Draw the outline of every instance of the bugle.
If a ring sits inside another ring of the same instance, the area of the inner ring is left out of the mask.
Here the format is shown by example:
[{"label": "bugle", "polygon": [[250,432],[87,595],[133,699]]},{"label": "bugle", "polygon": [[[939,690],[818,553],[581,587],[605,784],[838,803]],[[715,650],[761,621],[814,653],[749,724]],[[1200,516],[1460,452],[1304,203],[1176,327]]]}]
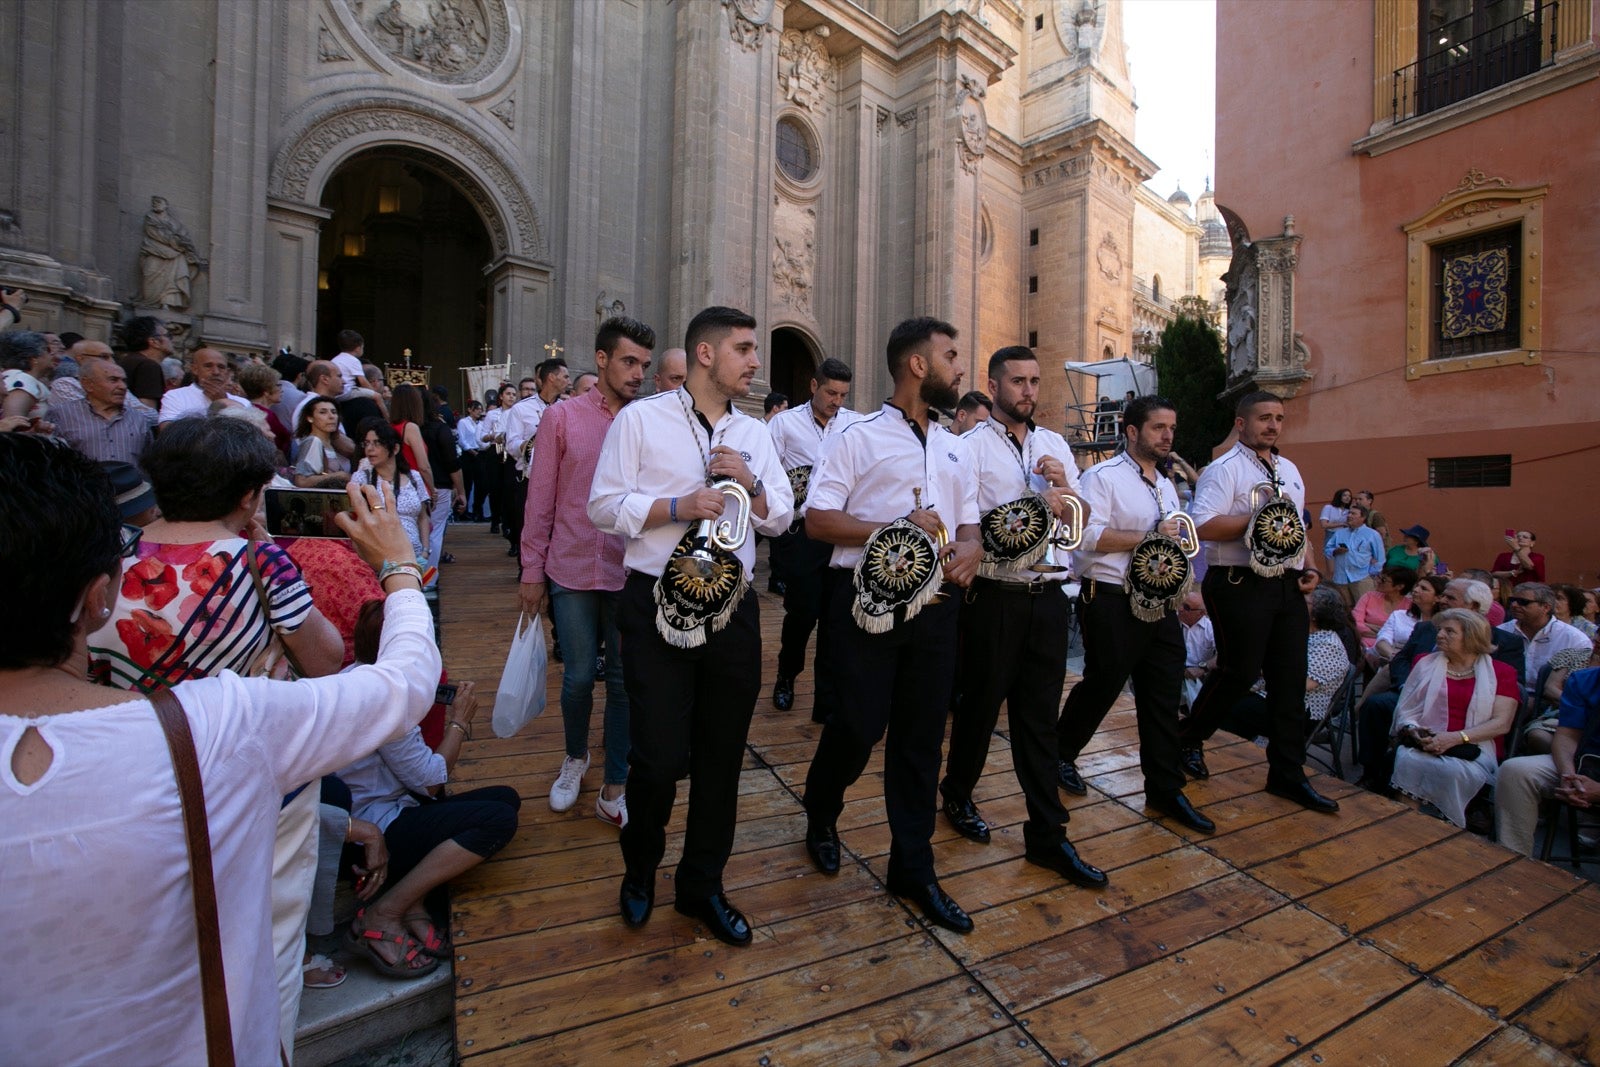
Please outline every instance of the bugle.
[{"label": "bugle", "polygon": [[1179,534],[1176,541],[1185,556],[1191,560],[1199,554],[1200,544],[1196,526],[1191,516],[1187,513],[1179,511],[1168,517],[1176,521],[1179,527]]},{"label": "bugle", "polygon": [[736,510],[733,518],[728,518],[727,513],[700,521],[692,547],[689,551],[674,558],[670,564],[681,573],[703,580],[713,578],[717,562],[709,549],[713,546],[731,552],[742,546],[748,537],[751,508],[749,493],[736,481],[730,478],[711,483],[710,488],[731,499]]},{"label": "bugle", "polygon": [[1028,568],[1035,573],[1064,573],[1068,568],[1056,559],[1056,550],[1069,551],[1075,550],[1082,542],[1085,523],[1084,504],[1075,496],[1064,494],[1061,498],[1068,512],[1068,519],[1052,518],[1045,554]]}]

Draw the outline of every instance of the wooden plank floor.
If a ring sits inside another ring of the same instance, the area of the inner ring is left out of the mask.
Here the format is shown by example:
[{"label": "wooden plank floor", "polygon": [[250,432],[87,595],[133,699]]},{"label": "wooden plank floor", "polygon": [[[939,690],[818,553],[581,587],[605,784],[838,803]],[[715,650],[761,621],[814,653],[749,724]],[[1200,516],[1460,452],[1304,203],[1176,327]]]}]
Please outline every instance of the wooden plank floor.
[{"label": "wooden plank floor", "polygon": [[[500,855],[460,880],[454,899],[457,1052],[470,1065],[718,1062],[743,1064],[1192,1062],[1204,1056],[1249,1063],[1564,1063],[1600,1061],[1599,887],[1328,777],[1317,787],[1342,801],[1338,817],[1317,816],[1265,795],[1262,750],[1222,733],[1207,755],[1214,777],[1187,790],[1219,827],[1205,838],[1144,816],[1133,716],[1125,696],[1080,764],[1092,791],[1069,801],[1073,842],[1112,879],[1100,893],[1074,888],[1021,860],[1024,809],[1004,737],[997,736],[975,800],[997,831],[988,847],[961,840],[940,818],[934,844],[943,884],[973,915],[977,930],[966,938],[931,928],[882,889],[889,839],[881,798],[881,754],[850,792],[839,828],[848,856],[835,879],[814,872],[801,845],[804,819],[798,796],[820,728],[810,723],[811,677],[800,678],[794,710],[779,714],[768,703],[782,605],[762,593],[766,669],[742,778],[738,834],[725,885],[757,931],[752,947],[727,948],[670,907],[686,787],[671,826],[653,920],[629,932],[616,915],[621,863],[615,832],[592,816],[600,769],[593,767],[575,809],[552,814],[545,799],[562,754],[557,670],[552,673],[547,714],[514,739],[472,741],[456,771],[461,785],[512,783],[525,798],[519,834]],[[515,618],[515,566],[485,526],[452,527],[442,603],[444,654],[453,677],[478,679],[492,697]],[[600,693],[594,718],[593,755],[600,762]]]}]

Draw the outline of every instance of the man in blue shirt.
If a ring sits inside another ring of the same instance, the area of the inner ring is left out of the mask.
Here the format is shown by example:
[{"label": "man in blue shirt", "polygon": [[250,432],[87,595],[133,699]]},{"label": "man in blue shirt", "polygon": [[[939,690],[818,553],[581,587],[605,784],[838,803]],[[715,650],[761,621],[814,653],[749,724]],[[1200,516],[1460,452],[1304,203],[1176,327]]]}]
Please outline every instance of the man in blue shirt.
[{"label": "man in blue shirt", "polygon": [[1352,505],[1348,510],[1346,528],[1334,530],[1327,541],[1324,551],[1333,564],[1331,584],[1345,597],[1347,604],[1352,606],[1359,597],[1374,588],[1374,579],[1383,566],[1386,551],[1381,536],[1367,525],[1368,509],[1360,505]]},{"label": "man in blue shirt", "polygon": [[1600,814],[1600,667],[1572,672],[1563,688],[1557,727],[1550,754],[1515,757],[1500,764],[1495,790],[1496,827],[1499,844],[1532,857],[1533,843],[1541,800],[1552,796],[1564,804],[1583,810],[1580,820]]}]

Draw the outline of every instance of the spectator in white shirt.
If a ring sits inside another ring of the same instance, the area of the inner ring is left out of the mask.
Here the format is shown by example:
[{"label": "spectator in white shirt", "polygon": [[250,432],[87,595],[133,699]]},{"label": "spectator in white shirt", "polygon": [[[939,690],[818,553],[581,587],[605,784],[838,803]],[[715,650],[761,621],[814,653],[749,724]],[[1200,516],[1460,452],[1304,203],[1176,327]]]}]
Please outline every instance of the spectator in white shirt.
[{"label": "spectator in white shirt", "polygon": [[1509,601],[1512,618],[1497,628],[1503,631],[1521,634],[1526,643],[1525,671],[1522,678],[1525,697],[1538,685],[1538,677],[1542,669],[1556,653],[1568,649],[1589,649],[1592,643],[1588,637],[1576,628],[1555,618],[1555,591],[1545,583],[1522,583],[1515,587]]},{"label": "spectator in white shirt", "polygon": [[1177,615],[1183,629],[1186,657],[1180,703],[1186,714],[1197,695],[1207,674],[1215,666],[1217,650],[1211,622],[1206,613],[1202,595],[1198,589],[1193,589],[1184,595]]},{"label": "spectator in white shirt", "polygon": [[230,392],[231,372],[226,357],[216,349],[202,348],[191,357],[190,369],[195,378],[194,384],[171,390],[164,394],[160,407],[159,423],[164,424],[186,417],[206,414],[213,403],[224,400],[245,408],[252,407],[246,398]]}]

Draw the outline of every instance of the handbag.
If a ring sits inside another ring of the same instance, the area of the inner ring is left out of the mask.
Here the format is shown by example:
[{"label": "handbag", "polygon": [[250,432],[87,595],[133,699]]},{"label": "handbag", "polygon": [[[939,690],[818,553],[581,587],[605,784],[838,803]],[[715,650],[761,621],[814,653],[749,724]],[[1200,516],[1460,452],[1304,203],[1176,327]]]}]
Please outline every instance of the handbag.
[{"label": "handbag", "polygon": [[170,689],[159,689],[149,695],[167,742],[177,781],[189,856],[208,1061],[214,1067],[233,1067],[235,1060],[225,979],[209,831],[198,759],[186,714]]},{"label": "handbag", "polygon": [[308,677],[296,656],[271,625],[271,606],[256,551],[259,541],[250,538],[244,551],[247,565],[263,614],[263,620],[267,626],[269,637],[267,645],[256,657],[247,673],[251,677],[266,677],[284,680],[294,677]]},{"label": "handbag", "polygon": [[536,613],[524,628],[525,614],[520,614],[498,688],[492,715],[492,729],[498,738],[512,737],[530,721],[542,714],[546,703],[546,657],[543,628]]}]

